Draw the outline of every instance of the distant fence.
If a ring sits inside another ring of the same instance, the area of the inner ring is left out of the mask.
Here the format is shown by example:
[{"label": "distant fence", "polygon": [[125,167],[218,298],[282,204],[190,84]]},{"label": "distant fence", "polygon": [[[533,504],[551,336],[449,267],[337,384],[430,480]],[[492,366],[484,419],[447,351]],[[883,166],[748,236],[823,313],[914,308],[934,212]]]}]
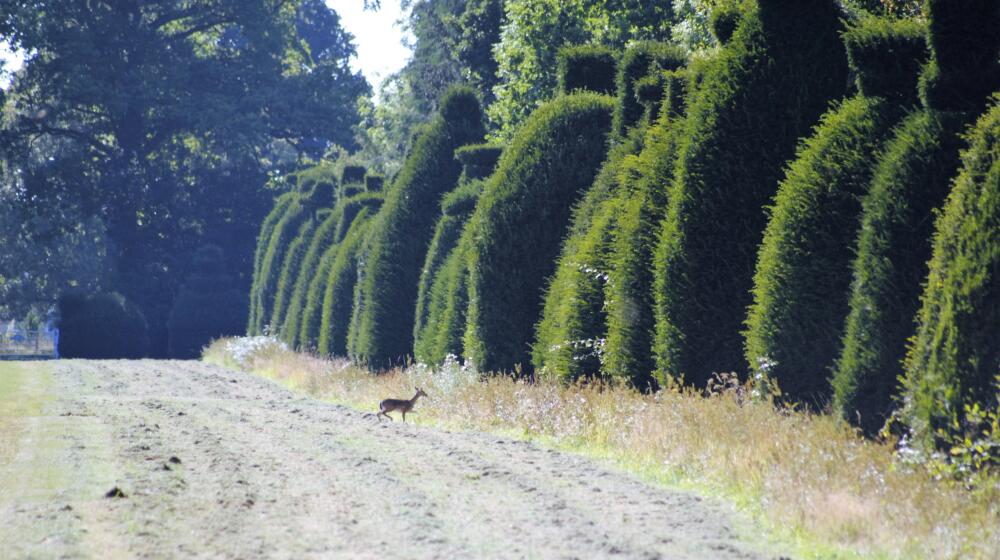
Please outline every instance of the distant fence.
[{"label": "distant fence", "polygon": [[0,335],[0,360],[25,359],[58,358],[58,347],[59,329],[50,330],[24,331],[7,332]]}]

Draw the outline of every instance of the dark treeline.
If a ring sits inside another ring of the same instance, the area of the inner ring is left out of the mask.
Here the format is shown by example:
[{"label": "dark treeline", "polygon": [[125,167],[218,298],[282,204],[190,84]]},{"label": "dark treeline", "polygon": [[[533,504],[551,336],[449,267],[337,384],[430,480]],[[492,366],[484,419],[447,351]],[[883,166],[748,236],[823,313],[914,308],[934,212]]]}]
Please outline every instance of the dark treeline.
[{"label": "dark treeline", "polygon": [[[199,291],[244,290],[243,322],[251,335],[271,333],[300,350],[347,357],[380,371],[415,359],[434,367],[454,357],[479,370],[517,375],[615,379],[647,391],[678,383],[703,388],[715,373],[732,372],[786,404],[835,413],[871,435],[888,425],[926,449],[982,428],[1000,393],[1000,223],[998,119],[1000,114],[1000,4],[991,0],[904,2],[737,0],[668,2],[521,0],[412,1],[407,24],[415,39],[413,59],[380,87],[380,105],[371,104],[363,80],[341,69],[352,49],[333,12],[292,2],[252,28],[213,26],[212,48],[183,36],[195,67],[219,60],[257,94],[239,102],[237,122],[222,92],[191,100],[193,116],[163,110],[150,95],[136,136],[129,136],[128,100],[112,96],[98,118],[67,101],[42,103],[48,60],[28,64],[7,93],[8,180],[23,200],[47,201],[65,221],[49,234],[53,246],[98,247],[112,277],[49,278],[48,294],[84,292],[67,300],[67,311],[106,303],[134,323],[136,305],[149,325],[151,349],[169,339],[156,330],[190,321]],[[264,46],[310,69],[271,75]],[[197,19],[182,19],[158,32],[201,37]],[[264,24],[282,31],[261,45],[252,33]],[[32,20],[23,13],[5,20],[8,35]],[[311,54],[320,35],[332,60]],[[323,90],[311,77],[328,64]],[[164,97],[190,98],[174,83]],[[136,19],[143,30],[157,21],[149,14]],[[97,291],[120,291],[125,297],[96,298]],[[323,96],[297,98],[308,85]]]}]

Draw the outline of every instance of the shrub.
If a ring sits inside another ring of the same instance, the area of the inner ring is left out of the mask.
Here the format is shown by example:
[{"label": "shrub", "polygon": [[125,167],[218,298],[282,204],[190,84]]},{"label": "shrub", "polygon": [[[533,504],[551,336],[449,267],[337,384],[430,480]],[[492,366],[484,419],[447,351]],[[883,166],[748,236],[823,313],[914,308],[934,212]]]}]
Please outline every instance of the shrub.
[{"label": "shrub", "polygon": [[462,178],[467,181],[475,179],[486,178],[494,171],[498,160],[502,152],[502,147],[488,144],[471,145],[464,146],[456,150],[455,157],[462,163]]},{"label": "shrub", "polygon": [[313,277],[320,264],[321,257],[326,248],[333,244],[337,225],[343,213],[336,210],[342,206],[342,201],[333,211],[323,211],[317,214],[318,225],[313,230],[298,268],[294,276],[294,283],[281,331],[284,340],[292,349],[300,349],[300,327],[306,299],[309,280]]},{"label": "shrub", "polygon": [[983,109],[990,94],[1000,89],[1000,67],[997,62],[1000,51],[1000,6],[995,0],[970,0],[962,2],[951,0],[927,0],[926,9],[929,21],[928,41],[932,56],[920,79],[920,93],[925,106],[932,109],[941,110],[978,112]]},{"label": "shrub", "polygon": [[396,178],[372,231],[363,279],[359,286],[359,302],[363,309],[359,314],[352,358],[367,363],[376,369],[388,367],[405,359],[412,352],[414,314],[420,270],[435,227],[427,216],[436,214],[441,196],[456,185],[461,169],[454,156],[455,148],[481,140],[485,133],[482,112],[474,92],[466,87],[454,87],[445,94],[440,103],[440,115],[425,128]]},{"label": "shrub", "polygon": [[421,357],[417,357],[422,363],[439,364],[443,363],[448,355],[459,356],[463,355],[463,340],[468,304],[468,275],[466,250],[470,243],[461,236],[455,247],[447,256],[434,278],[429,297],[427,327],[421,335],[425,340],[420,341]]},{"label": "shrub", "polygon": [[352,184],[361,184],[365,183],[367,170],[364,166],[354,165],[348,165],[343,168],[341,179],[341,183],[345,185]]},{"label": "shrub", "polygon": [[741,7],[739,2],[735,1],[728,1],[720,4],[714,8],[709,16],[709,27],[713,35],[720,45],[724,45],[730,41],[738,26],[741,15]]},{"label": "shrub", "polygon": [[59,355],[64,358],[100,359],[136,359],[144,357],[149,347],[149,340],[147,323],[139,308],[117,293],[102,293],[94,295],[64,294],[58,302],[60,319]]},{"label": "shrub", "polygon": [[465,182],[442,198],[442,214],[437,222],[432,240],[427,252],[419,281],[414,324],[414,358],[423,363],[433,363],[430,350],[436,344],[438,326],[430,321],[431,301],[431,289],[440,268],[457,244],[462,230],[480,195],[484,184],[482,178]]},{"label": "shrub", "polygon": [[813,410],[820,410],[830,396],[829,374],[839,351],[843,322],[847,313],[851,279],[850,270],[860,211],[860,200],[867,190],[874,170],[875,157],[886,135],[902,111],[884,99],[856,96],[837,105],[824,115],[811,136],[802,145],[779,187],[759,251],[753,289],[753,304],[749,307],[746,325],[746,354],[750,369],[767,375],[777,381],[785,399],[810,405]]},{"label": "shrub", "polygon": [[290,242],[284,253],[273,302],[269,324],[273,333],[287,341],[289,337],[282,327],[286,324],[288,304],[293,296],[295,281],[297,277],[309,243],[313,236],[318,221],[310,218],[305,220],[299,227],[296,235]]},{"label": "shrub", "polygon": [[639,122],[643,115],[645,109],[636,97],[636,82],[650,74],[655,70],[675,70],[684,66],[687,60],[687,55],[683,49],[666,43],[648,42],[639,42],[627,48],[618,66],[617,85],[618,102],[615,107],[613,126],[615,137],[622,138],[626,135],[626,130]]},{"label": "shrub", "polygon": [[854,74],[856,85],[861,95],[872,97],[882,97],[893,102],[910,103],[916,99],[918,78],[921,66],[926,62],[928,55],[925,25],[916,20],[866,17],[848,28],[843,35],[849,64]]},{"label": "shrub", "polygon": [[381,192],[383,188],[385,180],[384,175],[374,174],[370,174],[365,177],[365,191],[374,193]]},{"label": "shrub", "polygon": [[949,190],[950,180],[959,164],[960,134],[967,120],[962,114],[923,111],[911,114],[896,129],[879,158],[868,194],[862,200],[861,221],[852,268],[852,284],[841,352],[833,378],[833,408],[849,421],[857,423],[869,434],[877,432],[889,416],[908,336],[913,334],[913,319],[919,307],[919,297],[930,257],[934,212],[943,202]]},{"label": "shrub", "polygon": [[797,142],[826,109],[828,100],[842,94],[846,78],[846,60],[838,34],[840,13],[831,0],[784,1],[760,0],[755,10],[745,13],[732,39],[709,64],[688,109],[678,153],[678,162],[655,261],[656,349],[658,375],[683,379],[702,386],[713,372],[737,371],[742,365],[742,323],[752,285],[755,252],[767,221],[762,209],[773,197],[785,162],[794,155]]},{"label": "shrub", "polygon": [[[904,417],[917,442],[929,448],[934,439],[947,432],[979,430],[979,426],[966,426],[966,410],[995,408],[1000,387],[1000,345],[996,342],[1000,328],[1000,105],[996,105],[979,120],[969,138],[969,148],[962,155],[962,168],[935,228],[930,271],[922,297],[917,330],[906,358],[905,398]],[[991,455],[1000,457],[1000,450],[992,449]],[[968,437],[979,437],[979,433],[964,433]]]},{"label": "shrub", "polygon": [[317,233],[299,274],[302,285],[301,309],[296,317],[290,312],[286,331],[297,330],[297,334],[291,344],[311,350],[316,350],[321,329],[322,307],[327,278],[338,248],[355,222],[365,216],[372,215],[378,211],[382,203],[381,193],[365,193],[342,201],[333,211],[330,218],[330,230],[321,236]]},{"label": "shrub", "polygon": [[606,47],[595,45],[578,45],[562,47],[557,54],[558,74],[558,91],[564,94],[568,94],[578,90],[584,90],[602,94],[614,95],[615,89],[616,58],[614,52]]},{"label": "shrub", "polygon": [[317,349],[321,355],[336,355],[343,356],[347,354],[347,337],[352,315],[352,308],[354,301],[355,285],[358,278],[357,270],[360,254],[360,248],[373,224],[371,217],[373,211],[366,208],[359,213],[343,241],[330,255],[329,273],[319,283],[323,288]]},{"label": "shrub", "polygon": [[222,249],[212,245],[207,245],[198,249],[194,256],[194,270],[181,287],[167,319],[169,355],[175,359],[198,359],[201,355],[202,349],[215,339],[242,334],[246,321],[247,310],[243,293],[234,287],[234,278],[226,272]]},{"label": "shrub", "polygon": [[296,193],[290,192],[282,195],[277,199],[274,207],[264,220],[258,238],[255,252],[254,267],[250,297],[250,306],[247,331],[249,335],[260,335],[259,326],[262,321],[258,320],[257,311],[260,307],[259,297],[260,293],[259,287],[261,279],[261,272],[265,255],[275,228],[297,197]]},{"label": "shrub", "polygon": [[608,264],[608,280],[605,292],[605,302],[607,318],[607,333],[604,351],[604,371],[610,376],[631,381],[634,386],[645,389],[656,384],[653,378],[652,337],[654,319],[652,291],[653,281],[653,256],[657,240],[657,230],[666,210],[668,188],[673,177],[677,148],[684,112],[684,97],[687,87],[687,77],[683,71],[664,73],[665,99],[660,120],[649,129],[636,163],[640,176],[618,195],[623,199]]},{"label": "shrub", "polygon": [[534,325],[539,318],[543,284],[553,271],[561,240],[570,217],[570,208],[593,182],[599,164],[604,158],[613,105],[611,98],[591,92],[560,97],[541,106],[530,117],[501,158],[496,171],[489,181],[469,224],[471,230],[467,255],[469,262],[469,308],[464,347],[479,371],[510,371],[519,365],[530,367],[528,351]]}]

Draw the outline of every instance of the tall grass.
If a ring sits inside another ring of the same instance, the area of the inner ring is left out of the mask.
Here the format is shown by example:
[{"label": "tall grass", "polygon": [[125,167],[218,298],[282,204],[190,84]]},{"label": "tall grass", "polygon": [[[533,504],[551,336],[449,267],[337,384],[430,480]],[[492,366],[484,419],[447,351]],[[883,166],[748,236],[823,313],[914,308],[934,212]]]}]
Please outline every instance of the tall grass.
[{"label": "tall grass", "polygon": [[900,461],[890,445],[864,439],[835,417],[778,409],[769,403],[743,397],[753,387],[730,384],[706,397],[690,389],[671,387],[648,396],[626,387],[601,384],[563,384],[548,379],[531,384],[504,376],[484,377],[452,360],[435,370],[419,365],[376,376],[343,360],[328,360],[297,353],[259,338],[218,340],[204,352],[206,361],[255,373],[315,397],[374,412],[383,397],[408,397],[418,385],[431,396],[418,405],[417,421],[463,429],[503,432],[610,459],[657,481],[694,488],[731,499],[772,529],[779,538],[796,542],[802,556],[818,558],[997,558],[1000,553],[1000,481],[994,479],[971,490],[936,476],[925,467]]}]

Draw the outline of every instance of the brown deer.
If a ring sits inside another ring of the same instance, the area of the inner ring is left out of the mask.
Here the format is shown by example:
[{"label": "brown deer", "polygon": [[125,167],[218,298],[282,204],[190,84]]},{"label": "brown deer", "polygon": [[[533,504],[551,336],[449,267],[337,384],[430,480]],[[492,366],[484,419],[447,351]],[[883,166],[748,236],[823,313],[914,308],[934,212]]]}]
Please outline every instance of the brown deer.
[{"label": "brown deer", "polygon": [[405,423],[405,417],[406,413],[411,411],[419,397],[428,395],[421,389],[416,387],[416,393],[413,398],[408,400],[402,399],[385,399],[379,404],[380,411],[377,415],[381,421],[383,415],[391,420],[394,419],[387,413],[398,410],[402,412],[402,419]]}]

